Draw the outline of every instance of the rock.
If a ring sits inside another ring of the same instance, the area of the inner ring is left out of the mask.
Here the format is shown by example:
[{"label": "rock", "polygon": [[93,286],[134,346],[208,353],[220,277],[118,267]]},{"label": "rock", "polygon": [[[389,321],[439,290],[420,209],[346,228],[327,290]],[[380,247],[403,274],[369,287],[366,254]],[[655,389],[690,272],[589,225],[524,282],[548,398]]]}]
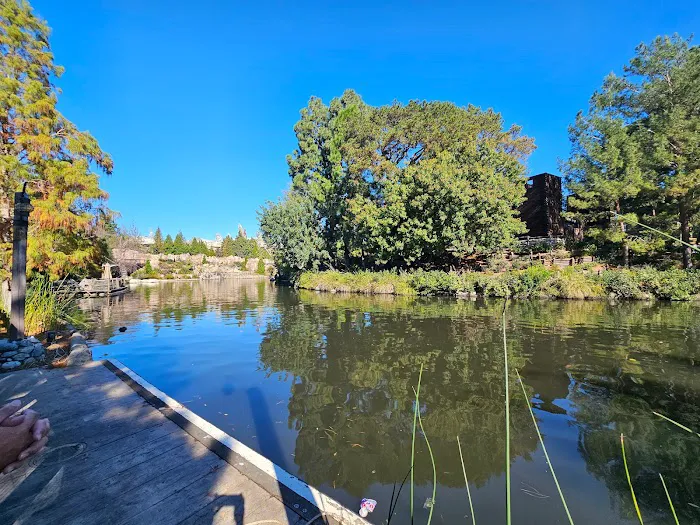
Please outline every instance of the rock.
[{"label": "rock", "polygon": [[40,342],[35,336],[31,336],[25,340],[33,344],[40,343]]},{"label": "rock", "polygon": [[23,361],[30,357],[30,354],[28,353],[20,352],[13,356],[13,359],[17,361]]},{"label": "rock", "polygon": [[90,349],[84,344],[79,344],[75,345],[71,344],[71,351],[67,359],[66,366],[80,366],[88,362],[92,361],[92,353]]},{"label": "rock", "polygon": [[45,355],[45,351],[43,345],[35,345],[31,353],[31,356],[36,357],[44,356]]},{"label": "rock", "polygon": [[17,343],[3,339],[1,340],[0,341],[0,353],[3,353],[7,351],[16,350],[18,347]]},{"label": "rock", "polygon": [[18,354],[20,352],[16,350],[12,350],[12,351],[3,352],[2,355],[3,357],[8,358],[12,357]]},{"label": "rock", "polygon": [[2,369],[6,370],[10,370],[21,367],[21,363],[18,361],[10,361],[2,364]]},{"label": "rock", "polygon": [[74,345],[86,345],[86,341],[83,335],[79,332],[75,332],[71,335],[70,340],[71,349]]},{"label": "rock", "polygon": [[37,364],[37,360],[35,358],[31,357],[27,358],[23,363],[25,367],[30,366]]},{"label": "rock", "polygon": [[34,345],[33,344],[33,343],[27,339],[23,339],[23,340],[18,341],[18,347],[23,348]]}]

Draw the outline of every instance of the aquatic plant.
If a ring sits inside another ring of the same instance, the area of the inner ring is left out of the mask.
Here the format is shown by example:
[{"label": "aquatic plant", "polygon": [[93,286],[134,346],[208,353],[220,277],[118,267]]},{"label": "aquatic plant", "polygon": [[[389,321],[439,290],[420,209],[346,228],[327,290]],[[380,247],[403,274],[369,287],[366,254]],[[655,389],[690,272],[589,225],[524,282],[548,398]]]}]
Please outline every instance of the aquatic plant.
[{"label": "aquatic plant", "polygon": [[[426,442],[431,460],[432,467],[433,473],[433,488],[430,507],[427,525],[430,525],[431,522],[435,504],[436,490],[437,485],[436,472],[436,466],[432,448],[430,444],[429,440],[422,423],[422,418],[419,409],[418,412],[418,420],[421,431]],[[416,394],[416,405],[420,404],[419,403],[419,396],[418,392],[414,390]]]},{"label": "aquatic plant", "polygon": [[655,411],[651,412],[656,415],[685,430],[690,433],[695,434],[699,437],[700,437],[700,433],[695,432],[691,429],[679,423],[674,420]]},{"label": "aquatic plant", "polygon": [[471,495],[464,462],[459,436],[457,436],[457,440],[461,463],[467,492],[470,510],[473,525],[476,525],[475,515],[474,512]]},{"label": "aquatic plant", "polygon": [[510,467],[510,420],[509,397],[508,353],[506,335],[506,320],[507,302],[505,300],[502,315],[503,344],[504,348],[504,374],[505,396],[505,414],[506,436],[506,450],[505,454],[506,472],[506,501],[507,523],[509,525],[511,524],[511,490]]},{"label": "aquatic plant", "polygon": [[625,451],[624,438],[624,434],[621,433],[620,437],[624,467],[633,502],[640,524],[643,525],[643,521],[636,497],[631,480],[626,457]]},{"label": "aquatic plant", "polygon": [[417,425],[417,421],[419,410],[419,397],[422,375],[423,369],[423,365],[421,364],[415,399],[414,410],[411,451],[411,463],[410,498],[410,510],[411,522],[413,525],[414,509],[414,475],[415,455],[415,441]]},{"label": "aquatic plant", "polygon": [[666,485],[663,477],[661,473],[659,473],[659,476],[665,492],[669,505],[675,521],[676,525],[680,525],[671,499]]},{"label": "aquatic plant", "polygon": [[574,523],[569,510],[558,480],[540,431],[526,391],[521,377],[520,376],[518,371],[516,370],[517,378],[520,384],[536,431],[545,456],[546,461],[549,467],[566,513],[570,524],[573,525]]},{"label": "aquatic plant", "polygon": [[74,293],[54,290],[52,284],[47,276],[39,274],[34,276],[28,286],[25,311],[25,329],[27,334],[36,334],[48,330],[57,329],[69,324],[81,329],[85,326],[85,317],[83,313],[77,306]]}]

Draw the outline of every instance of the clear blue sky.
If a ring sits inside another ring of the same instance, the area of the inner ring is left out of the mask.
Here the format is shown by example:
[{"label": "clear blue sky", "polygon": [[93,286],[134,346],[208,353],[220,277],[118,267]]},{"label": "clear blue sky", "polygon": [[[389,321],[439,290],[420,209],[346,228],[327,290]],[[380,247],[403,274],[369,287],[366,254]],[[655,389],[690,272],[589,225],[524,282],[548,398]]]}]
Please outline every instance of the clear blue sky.
[{"label": "clear blue sky", "polygon": [[639,42],[676,31],[685,36],[700,28],[700,5],[697,1],[571,2],[453,2],[457,7],[439,2],[346,2],[350,7],[339,7],[340,2],[248,2],[225,0],[30,0],[53,29],[52,44],[57,62],[65,67],[59,108],[80,127],[91,131],[115,160],[115,174],[103,180],[112,208],[122,213],[122,225],[135,225],[143,234],[159,226],[166,232],[211,238],[217,232],[234,234],[240,221],[251,235],[257,230],[256,210],[264,201],[277,198],[289,183],[284,156],[295,148],[293,129],[299,111],[313,94],[327,100],[352,87],[372,105],[415,99],[436,99],[493,108],[535,138],[538,148],[529,161],[529,172],[557,171],[557,159],[568,156],[567,126],[610,70],[619,71]]}]

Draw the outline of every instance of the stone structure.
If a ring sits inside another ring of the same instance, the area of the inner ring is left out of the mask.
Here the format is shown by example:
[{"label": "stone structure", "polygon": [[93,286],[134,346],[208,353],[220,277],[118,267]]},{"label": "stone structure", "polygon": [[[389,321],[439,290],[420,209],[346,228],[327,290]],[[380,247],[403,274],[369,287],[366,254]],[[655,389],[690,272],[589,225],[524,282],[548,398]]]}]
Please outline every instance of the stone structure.
[{"label": "stone structure", "polygon": [[44,346],[34,336],[16,341],[0,340],[0,371],[4,372],[22,368],[28,368],[38,366],[45,363],[46,355]]},{"label": "stone structure", "polygon": [[561,178],[549,173],[542,173],[532,177],[528,180],[525,200],[519,209],[522,219],[526,224],[528,231],[525,235],[531,237],[561,237],[564,232],[561,214],[562,210],[562,189]]}]

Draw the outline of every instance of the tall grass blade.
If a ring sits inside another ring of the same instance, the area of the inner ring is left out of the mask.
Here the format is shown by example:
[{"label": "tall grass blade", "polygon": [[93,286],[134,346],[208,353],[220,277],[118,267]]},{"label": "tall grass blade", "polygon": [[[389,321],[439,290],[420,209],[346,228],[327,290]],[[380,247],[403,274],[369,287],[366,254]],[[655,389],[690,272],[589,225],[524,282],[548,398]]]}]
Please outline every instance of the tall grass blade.
[{"label": "tall grass blade", "polygon": [[419,412],[419,399],[420,387],[422,378],[423,364],[421,365],[416,393],[414,409],[414,413],[412,437],[411,456],[410,487],[410,508],[411,524],[413,525],[414,519],[414,476],[415,454],[415,442],[418,416]]},{"label": "tall grass blade", "polygon": [[516,368],[517,378],[520,384],[536,431],[544,453],[545,457],[559,494],[570,524],[574,525],[574,523],[556,475],[540,431],[526,391],[522,380]]},{"label": "tall grass blade", "polygon": [[471,516],[472,518],[472,525],[476,525],[475,515],[474,512],[471,495],[464,462],[459,436],[457,436],[457,440],[459,451],[462,468],[467,492]]},{"label": "tall grass blade", "polygon": [[[646,229],[650,230],[659,234],[671,240],[681,244],[685,246],[689,247],[695,251],[700,252],[700,248],[698,246],[692,245],[684,241],[662,231],[629,218],[623,219],[627,222],[631,222]],[[613,211],[613,214],[616,218],[621,216]]]},{"label": "tall grass blade", "polygon": [[[436,466],[433,453],[427,434],[424,429],[422,422],[422,418],[419,410],[418,412],[418,420],[421,431],[422,432],[426,442],[431,460],[433,473],[433,489],[432,493],[430,509],[428,518],[427,525],[430,525],[435,505],[436,489],[437,482],[436,477]],[[416,395],[416,401],[418,404],[419,398],[419,393],[415,391]]]},{"label": "tall grass blade", "polygon": [[661,473],[659,473],[659,476],[661,480],[664,490],[668,500],[669,505],[671,509],[676,525],[680,525],[671,499],[666,485],[663,477]]},{"label": "tall grass blade", "polygon": [[643,521],[634,490],[632,485],[631,478],[629,473],[627,461],[625,452],[624,439],[624,434],[621,434],[620,438],[621,442],[622,453],[625,471],[633,502],[640,524],[643,525]]},{"label": "tall grass blade", "polygon": [[507,300],[505,300],[502,316],[503,343],[504,349],[504,366],[505,388],[505,413],[506,435],[506,451],[505,455],[506,471],[506,501],[507,525],[511,525],[511,492],[510,459],[510,422],[509,395],[508,354],[506,336],[506,318]]},{"label": "tall grass blade", "polygon": [[677,422],[670,418],[659,413],[655,411],[652,411],[652,413],[683,429],[690,433],[695,434],[699,437],[700,437],[700,433],[695,432],[691,429]]}]

